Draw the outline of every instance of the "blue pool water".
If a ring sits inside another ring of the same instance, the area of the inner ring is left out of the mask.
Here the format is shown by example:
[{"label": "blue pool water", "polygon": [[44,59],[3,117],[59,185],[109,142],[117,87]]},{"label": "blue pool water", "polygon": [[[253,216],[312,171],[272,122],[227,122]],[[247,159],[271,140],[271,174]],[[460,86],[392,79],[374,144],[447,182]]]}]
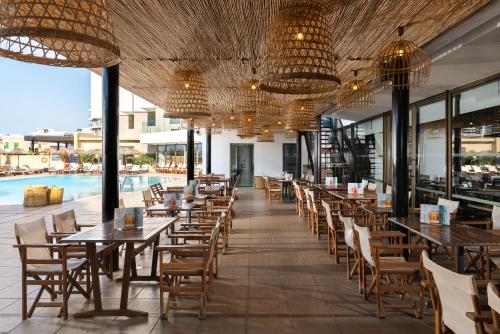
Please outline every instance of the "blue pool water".
[{"label": "blue pool water", "polygon": [[[71,201],[91,196],[100,194],[102,187],[102,177],[91,175],[59,175],[55,176],[50,176],[32,177],[4,180],[0,180],[0,205],[11,205],[23,203],[23,187],[26,185],[42,185],[63,187],[64,191],[63,202]],[[166,183],[174,180],[176,178],[159,176],[139,175],[128,175],[126,176],[120,176],[120,192],[127,192],[138,191],[148,187],[149,185],[157,183]]]}]

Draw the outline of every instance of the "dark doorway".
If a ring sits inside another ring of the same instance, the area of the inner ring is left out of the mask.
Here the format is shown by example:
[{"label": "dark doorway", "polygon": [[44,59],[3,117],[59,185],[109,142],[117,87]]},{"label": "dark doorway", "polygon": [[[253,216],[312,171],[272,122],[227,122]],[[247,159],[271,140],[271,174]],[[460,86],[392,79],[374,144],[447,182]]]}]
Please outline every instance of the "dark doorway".
[{"label": "dark doorway", "polygon": [[296,143],[284,143],[283,146],[283,171],[288,172],[286,173],[293,174],[295,178],[296,177],[298,177],[294,174],[296,173],[296,161],[297,147]]}]

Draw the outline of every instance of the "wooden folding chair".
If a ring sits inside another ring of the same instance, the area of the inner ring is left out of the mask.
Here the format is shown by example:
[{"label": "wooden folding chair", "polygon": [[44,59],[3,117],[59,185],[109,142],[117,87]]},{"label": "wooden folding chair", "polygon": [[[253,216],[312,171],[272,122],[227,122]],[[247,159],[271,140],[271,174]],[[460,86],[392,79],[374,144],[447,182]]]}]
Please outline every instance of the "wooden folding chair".
[{"label": "wooden folding chair", "polygon": [[[22,319],[25,320],[31,317],[37,307],[58,307],[59,311],[58,316],[68,320],[68,300],[71,294],[75,289],[86,298],[90,299],[90,293],[81,286],[78,281],[78,277],[85,268],[87,264],[87,259],[68,259],[67,252],[69,245],[53,244],[46,227],[45,220],[41,218],[28,223],[21,224],[15,223],[14,226],[17,244],[13,246],[18,248],[22,265]],[[28,311],[28,286],[39,286],[39,289]],[[50,297],[50,301],[40,301],[44,292],[48,293]],[[59,294],[62,299],[57,299]]]}]

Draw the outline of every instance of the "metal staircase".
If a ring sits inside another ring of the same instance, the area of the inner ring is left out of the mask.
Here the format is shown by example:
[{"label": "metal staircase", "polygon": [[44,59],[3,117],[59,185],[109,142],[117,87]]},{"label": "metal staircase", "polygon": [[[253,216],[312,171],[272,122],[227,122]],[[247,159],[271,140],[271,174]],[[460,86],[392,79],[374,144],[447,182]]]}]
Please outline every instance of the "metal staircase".
[{"label": "metal staircase", "polygon": [[341,140],[337,137],[338,129],[342,126],[338,119],[328,118],[321,118],[320,139],[320,160],[321,180],[322,184],[327,176],[333,176],[338,177],[340,182],[341,182],[350,177],[350,168],[344,156],[345,148]]}]

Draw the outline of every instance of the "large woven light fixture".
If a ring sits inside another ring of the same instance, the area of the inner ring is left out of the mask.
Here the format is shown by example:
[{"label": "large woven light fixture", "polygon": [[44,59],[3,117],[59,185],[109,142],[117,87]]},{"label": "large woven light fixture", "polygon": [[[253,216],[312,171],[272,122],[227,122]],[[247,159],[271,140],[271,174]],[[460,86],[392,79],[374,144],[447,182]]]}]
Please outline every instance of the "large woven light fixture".
[{"label": "large woven light fixture", "polygon": [[301,131],[317,131],[318,129],[315,110],[313,101],[309,99],[298,99],[291,102],[288,107],[287,117],[285,127],[286,130]]},{"label": "large woven light fixture", "polygon": [[191,119],[197,119],[210,116],[208,104],[208,97],[203,75],[198,71],[176,71],[170,80],[168,87],[167,108],[164,117],[170,118]]},{"label": "large woven light fixture", "polygon": [[264,126],[263,128],[262,126],[262,131],[260,135],[257,138],[257,142],[274,142],[274,134],[272,128],[269,126]]},{"label": "large woven light fixture", "polygon": [[261,84],[261,88],[266,91],[283,94],[310,94],[330,92],[340,86],[340,80],[335,65],[335,58],[333,51],[331,28],[331,24],[327,19],[326,10],[318,4],[312,4],[308,3],[291,6],[282,10],[274,17],[267,33],[264,63],[264,79]]},{"label": "large woven light fixture", "polygon": [[337,94],[337,109],[364,109],[369,108],[374,106],[374,94],[372,89],[368,85],[365,81],[357,79],[357,70],[354,70],[354,79],[342,85]]},{"label": "large woven light fixture", "polygon": [[248,138],[257,136],[261,134],[261,130],[259,124],[257,120],[257,116],[256,112],[246,111],[241,113],[240,118],[240,125],[238,129],[237,135],[243,138]]},{"label": "large woven light fixture", "polygon": [[106,0],[1,0],[0,5],[0,55],[6,57],[22,61],[48,65],[74,67],[98,68],[117,64],[120,60],[120,52],[113,31]]},{"label": "large woven light fixture", "polygon": [[398,32],[399,40],[394,41],[381,51],[379,55],[375,58],[373,67],[377,79],[381,81],[385,87],[394,87],[405,88],[422,86],[428,81],[431,67],[431,60],[425,51],[412,42],[401,38],[404,32],[404,27],[399,27]]}]

